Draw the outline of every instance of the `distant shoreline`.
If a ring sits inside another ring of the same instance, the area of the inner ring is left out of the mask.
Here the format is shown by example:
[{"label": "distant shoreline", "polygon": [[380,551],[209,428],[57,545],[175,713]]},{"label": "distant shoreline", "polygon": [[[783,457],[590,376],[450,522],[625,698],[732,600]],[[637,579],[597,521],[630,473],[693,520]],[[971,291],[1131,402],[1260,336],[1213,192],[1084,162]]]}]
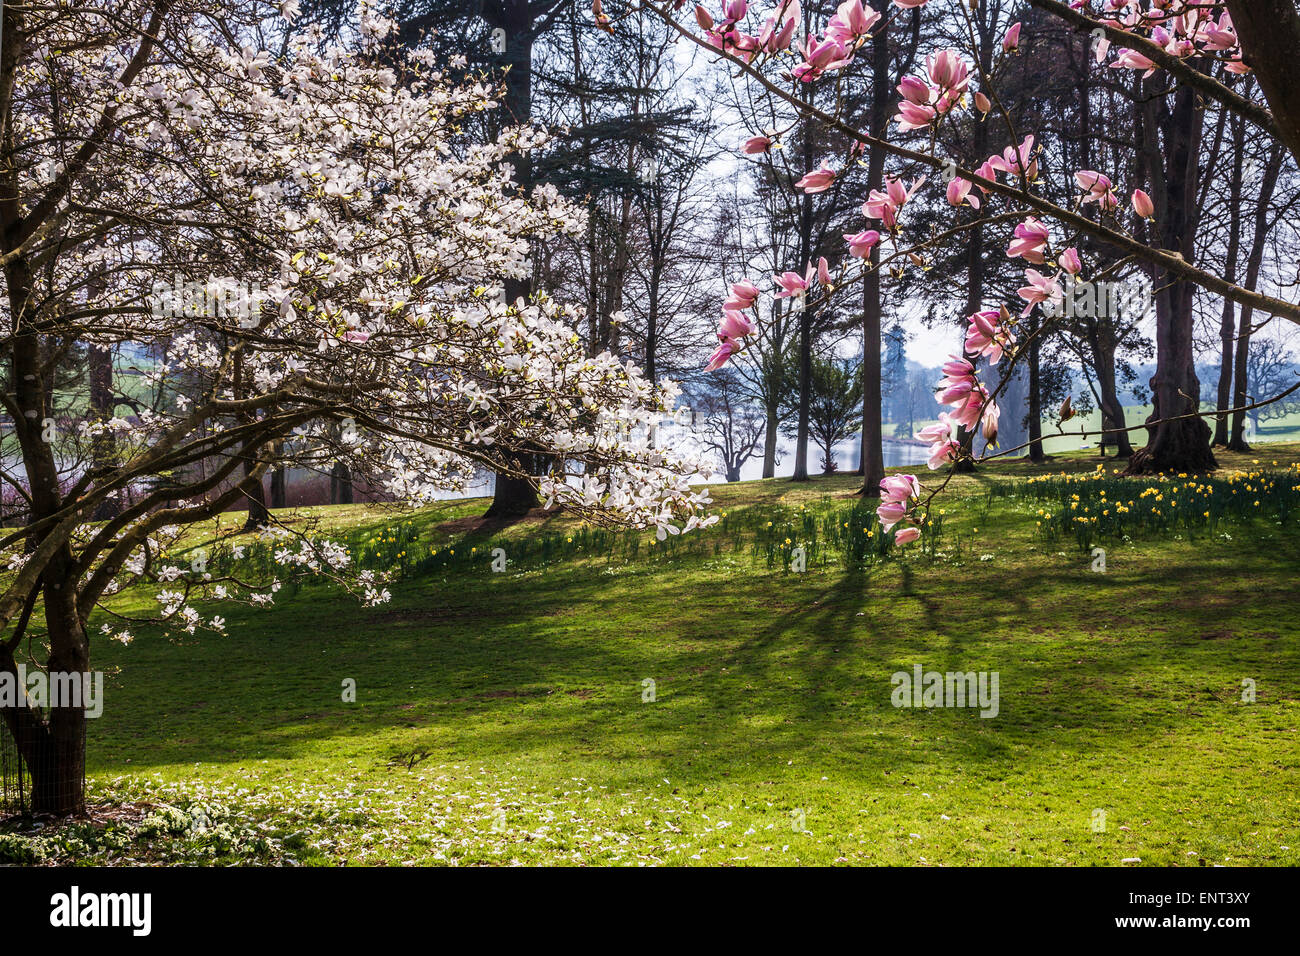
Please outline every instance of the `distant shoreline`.
[{"label": "distant shoreline", "polygon": [[926,446],[926,442],[913,438],[899,438],[886,436],[882,436],[882,442],[886,443],[916,446]]}]

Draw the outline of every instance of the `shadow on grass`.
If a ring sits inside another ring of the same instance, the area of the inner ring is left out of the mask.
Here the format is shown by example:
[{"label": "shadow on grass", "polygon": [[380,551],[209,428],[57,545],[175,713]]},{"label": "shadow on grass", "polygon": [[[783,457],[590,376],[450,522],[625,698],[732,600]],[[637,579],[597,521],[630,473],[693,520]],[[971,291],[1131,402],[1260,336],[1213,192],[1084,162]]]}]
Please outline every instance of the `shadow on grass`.
[{"label": "shadow on grass", "polygon": [[[143,634],[131,649],[110,651],[106,721],[91,728],[92,771],[123,772],[198,762],[243,765],[259,760],[349,761],[378,768],[406,753],[425,752],[433,761],[604,760],[628,780],[653,781],[706,761],[709,775],[742,774],[795,759],[828,763],[872,781],[884,769],[940,759],[1001,775],[1034,760],[1086,753],[1112,734],[1170,734],[1227,704],[1243,673],[1295,695],[1298,658],[1290,577],[1296,555],[1232,553],[1200,560],[1152,562],[1104,576],[1088,574],[1086,563],[1043,555],[1011,565],[930,566],[912,559],[868,571],[720,572],[697,560],[679,566],[573,567],[514,575],[466,575],[401,584],[391,607],[369,612],[316,588],[273,611],[230,614],[230,638],[205,638],[176,647]],[[971,709],[894,709],[889,675],[916,664],[937,671],[999,671],[1000,714],[987,720]],[[357,703],[341,702],[342,683],[356,680]],[[656,681],[656,701],[641,700],[646,678]]]}]

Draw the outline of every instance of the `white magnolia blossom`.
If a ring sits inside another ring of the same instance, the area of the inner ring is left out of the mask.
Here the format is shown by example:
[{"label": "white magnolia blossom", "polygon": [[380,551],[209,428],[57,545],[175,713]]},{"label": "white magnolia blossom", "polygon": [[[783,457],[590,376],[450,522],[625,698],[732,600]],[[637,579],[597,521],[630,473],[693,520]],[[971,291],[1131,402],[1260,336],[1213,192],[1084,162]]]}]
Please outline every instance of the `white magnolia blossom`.
[{"label": "white magnolia blossom", "polygon": [[[343,460],[358,479],[412,503],[467,487],[481,468],[523,476],[525,457],[549,463],[538,483],[546,501],[593,521],[655,528],[660,537],[707,526],[708,495],[689,484],[706,470],[692,450],[653,440],[658,425],[675,412],[677,386],[654,382],[614,354],[589,355],[578,333],[582,313],[543,294],[507,303],[504,283],[531,277],[530,241],[582,231],[584,214],[548,185],[523,193],[514,182],[511,157],[546,142],[544,131],[512,126],[490,141],[475,138],[481,116],[497,108],[496,89],[486,82],[451,82],[424,51],[376,54],[395,26],[362,2],[348,40],[326,47],[316,29],[294,30],[298,0],[99,4],[92,2],[30,13],[12,100],[21,206],[32,211],[53,197],[54,209],[22,253],[41,262],[41,314],[59,317],[49,336],[102,345],[124,343],[157,359],[138,368],[140,384],[156,397],[130,416],[82,423],[69,430],[85,464],[60,480],[75,491],[83,522],[106,497],[134,502],[108,524],[83,524],[69,534],[86,599],[92,604],[136,581],[155,582],[159,614],[186,631],[224,628],[224,620],[195,610],[198,599],[271,604],[285,579],[301,573],[331,576],[371,606],[391,598],[382,577],[355,569],[344,546],[271,527],[263,532],[279,572],[268,581],[243,575],[244,546],[223,549],[219,574],[197,567],[186,529],[220,514],[249,461],[319,468]],[[186,479],[183,502],[149,483],[202,459],[215,480]],[[111,132],[83,165],[69,172],[67,139],[92,137],[107,119]],[[22,572],[24,539],[16,534],[0,551],[11,581]],[[48,91],[64,91],[54,112]]]}]

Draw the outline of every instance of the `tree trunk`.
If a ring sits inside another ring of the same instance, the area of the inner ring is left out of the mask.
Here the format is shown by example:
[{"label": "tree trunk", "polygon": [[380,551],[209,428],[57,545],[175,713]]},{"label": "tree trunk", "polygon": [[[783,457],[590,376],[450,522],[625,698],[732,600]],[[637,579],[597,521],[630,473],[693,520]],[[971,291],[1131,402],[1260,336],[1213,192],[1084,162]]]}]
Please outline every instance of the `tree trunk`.
[{"label": "tree trunk", "polygon": [[[40,737],[27,764],[32,777],[32,809],[34,813],[70,814],[81,811],[84,804],[86,714],[83,701],[57,701],[65,706],[49,706],[46,719],[47,733],[42,741]],[[47,671],[49,675],[89,675],[88,641],[76,608],[76,581],[68,574],[72,571],[70,562],[64,568],[51,568],[53,582],[45,587],[46,620],[51,648]]]},{"label": "tree trunk", "polygon": [[[975,212],[976,223],[970,231],[967,241],[967,296],[963,319],[983,309],[983,295],[986,276],[983,217],[981,213]],[[953,470],[958,473],[974,473],[976,469],[974,458],[974,443],[978,430],[959,428],[957,437],[963,452],[953,465]],[[978,17],[975,25],[980,35],[980,73],[985,76],[990,75],[992,67],[991,25],[987,17]],[[988,121],[975,122],[972,134],[971,155],[984,157],[989,152],[989,138]],[[958,353],[965,356],[964,345]]]},{"label": "tree trunk", "polygon": [[[1243,305],[1240,312],[1235,355],[1233,406],[1238,410],[1233,413],[1231,435],[1227,446],[1230,450],[1242,452],[1251,450],[1245,440],[1246,413],[1242,408],[1250,402],[1248,376],[1248,363],[1253,315],[1253,307]],[[1280,173],[1284,150],[1275,144],[1263,171],[1259,196],[1255,206],[1255,219],[1251,250],[1248,258],[1244,284],[1247,289],[1255,290],[1261,268],[1269,224],[1269,206]]]},{"label": "tree trunk", "polygon": [[[1182,417],[1199,412],[1200,384],[1195,371],[1193,298],[1194,286],[1163,272],[1157,277],[1156,314],[1157,368],[1151,382],[1154,409],[1148,420],[1148,444],[1134,454],[1125,473],[1131,475],[1162,473],[1201,473],[1218,467],[1210,447],[1211,430],[1201,417]],[[1197,223],[1198,156],[1202,119],[1194,91],[1185,87],[1172,94],[1172,110],[1160,106],[1162,114],[1157,122],[1155,111],[1168,97],[1150,99],[1144,112],[1146,135],[1154,138],[1158,126],[1162,132],[1164,163],[1150,163],[1160,246],[1176,252],[1189,262],[1193,261]]]},{"label": "tree trunk", "polygon": [[[527,479],[504,473],[498,472],[496,478],[493,501],[490,507],[485,513],[486,518],[510,518],[522,516],[540,504],[536,489],[532,482]],[[533,456],[523,456],[528,459]]]},{"label": "tree trunk", "polygon": [[[809,480],[808,459],[811,389],[812,311],[808,308],[806,295],[798,301],[798,328],[799,370],[796,444],[795,461],[792,480],[798,482]],[[796,270],[803,270],[812,256],[813,197],[806,193],[798,199],[800,207],[799,257],[796,264]],[[803,173],[815,170],[810,133],[806,129],[803,138]]]},{"label": "tree trunk", "polygon": [[[860,469],[863,481],[859,494],[868,498],[880,497],[880,483],[885,477],[883,454],[881,375],[882,302],[878,250],[873,247],[867,260],[869,269],[863,284],[863,392]],[[891,87],[890,52],[886,21],[873,41],[871,128],[874,136],[882,138],[888,122]],[[882,188],[885,153],[879,145],[873,144],[868,149],[868,189]]]},{"label": "tree trunk", "polygon": [[863,352],[863,406],[860,467],[863,475],[863,483],[859,493],[868,498],[880,497],[880,482],[885,478],[883,455],[881,373],[880,357],[881,343],[881,310],[879,274],[873,270],[868,275],[864,283]]},{"label": "tree trunk", "polygon": [[762,478],[774,478],[776,453],[779,435],[779,408],[774,402],[765,407],[766,422],[765,431]]},{"label": "tree trunk", "polygon": [[[244,530],[253,530],[270,524],[270,517],[266,502],[264,484],[259,480],[248,490],[249,502],[248,515],[244,526]],[[251,475],[255,467],[255,462],[248,460],[243,463],[243,470],[245,478]]]},{"label": "tree trunk", "polygon": [[[1234,354],[1234,302],[1224,297],[1220,328],[1221,359],[1217,389],[1217,410],[1213,441],[1214,445],[1226,446],[1229,438],[1228,428],[1229,418],[1226,409],[1230,407]],[[1244,139],[1244,121],[1233,119],[1233,154],[1229,190],[1229,209],[1236,211],[1241,208],[1241,203]],[[1229,233],[1223,279],[1235,283],[1241,231],[1241,217],[1235,213],[1229,217]]]},{"label": "tree trunk", "polygon": [[1041,391],[1038,338],[1035,334],[1039,326],[1036,319],[1029,330],[1032,340],[1029,345],[1027,358],[1028,370],[1028,457],[1031,462],[1041,465],[1046,459],[1042,439],[1041,420],[1042,416],[1041,401]]},{"label": "tree trunk", "polygon": [[285,468],[279,467],[272,470],[270,486],[270,506],[274,509],[284,509],[287,505],[287,472]]},{"label": "tree trunk", "polygon": [[[510,122],[525,123],[531,120],[532,94],[531,57],[533,42],[533,15],[529,8],[531,0],[503,0],[498,11],[500,16],[489,21],[490,25],[505,30],[505,44],[502,54],[503,65],[509,67],[505,77],[504,110]],[[485,517],[516,516],[527,512],[540,504],[533,482],[498,473],[492,502]],[[527,154],[515,153],[508,156],[518,188],[525,192],[532,186],[532,165]],[[503,283],[507,301],[512,303],[520,298],[528,299],[531,294],[531,279],[508,279]],[[527,459],[531,462],[535,456],[529,455]]]},{"label": "tree trunk", "polygon": [[[87,348],[90,400],[90,415],[95,422],[103,423],[112,419],[114,411],[112,353],[110,349],[92,344]],[[111,467],[116,443],[111,432],[106,431],[95,436],[92,443],[92,454],[93,464],[96,469],[107,469]],[[120,491],[100,501],[93,514],[93,520],[106,521],[114,517],[120,512]]]},{"label": "tree trunk", "polygon": [[1115,429],[1110,435],[1103,434],[1100,444],[1114,443],[1117,457],[1132,458],[1133,448],[1126,427],[1126,420],[1123,406],[1118,395],[1115,371],[1115,350],[1112,340],[1100,342],[1095,349],[1097,363],[1096,367],[1100,397],[1103,430]]},{"label": "tree trunk", "polygon": [[1300,162],[1300,88],[1294,80],[1296,50],[1300,47],[1300,15],[1293,0],[1228,0],[1227,6],[1242,47],[1245,63],[1251,67],[1265,96],[1282,139],[1296,160]]},{"label": "tree trunk", "polygon": [[336,462],[331,468],[331,482],[330,499],[332,504],[354,504],[354,490],[350,468],[342,462]]}]

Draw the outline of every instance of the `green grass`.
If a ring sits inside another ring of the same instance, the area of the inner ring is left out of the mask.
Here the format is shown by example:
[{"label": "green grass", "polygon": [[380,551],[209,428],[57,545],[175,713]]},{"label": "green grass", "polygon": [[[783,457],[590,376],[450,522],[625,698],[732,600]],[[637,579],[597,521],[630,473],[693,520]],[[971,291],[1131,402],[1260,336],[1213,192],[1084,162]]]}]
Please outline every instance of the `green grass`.
[{"label": "green grass", "polygon": [[[105,716],[90,726],[90,773],[99,802],[90,821],[38,845],[52,860],[198,860],[324,863],[929,864],[1208,865],[1294,865],[1300,862],[1300,639],[1295,592],[1300,542],[1268,517],[1230,517],[1194,539],[1177,527],[1108,542],[1104,575],[1072,539],[1046,540],[1036,521],[1043,504],[1021,480],[1042,471],[1017,461],[956,479],[942,501],[944,529],[932,557],[913,549],[857,568],[830,558],[789,574],[753,546],[652,552],[599,554],[576,552],[497,575],[483,563],[398,580],[391,605],[368,611],[318,585],[280,597],[274,610],[226,610],[230,634],[171,641],[143,629],[130,647],[97,642],[92,662],[107,671]],[[778,479],[715,489],[732,531],[708,532],[725,541],[776,516],[818,522],[853,506],[851,476],[797,485]],[[484,537],[456,521],[481,511],[484,502],[456,502],[404,516],[358,507],[296,511],[291,520],[367,539],[403,525],[408,548],[448,548]],[[998,671],[1001,713],[989,720],[970,709],[895,709],[890,675],[918,664],[929,670]],[[492,533],[505,540],[574,535],[574,523],[557,518]],[[1268,448],[1283,471],[1300,457],[1300,446]],[[1090,471],[1096,463],[1080,457],[1053,461],[1052,470]],[[5,836],[0,857],[34,851]],[[341,701],[343,680],[356,680],[357,702]],[[1257,701],[1242,702],[1242,680],[1255,681]],[[1256,468],[1240,456],[1222,455],[1226,467]],[[1094,810],[1105,810],[1105,831],[1093,831]],[[655,701],[643,701],[644,680],[654,680]],[[211,825],[190,827],[195,808]]]}]

